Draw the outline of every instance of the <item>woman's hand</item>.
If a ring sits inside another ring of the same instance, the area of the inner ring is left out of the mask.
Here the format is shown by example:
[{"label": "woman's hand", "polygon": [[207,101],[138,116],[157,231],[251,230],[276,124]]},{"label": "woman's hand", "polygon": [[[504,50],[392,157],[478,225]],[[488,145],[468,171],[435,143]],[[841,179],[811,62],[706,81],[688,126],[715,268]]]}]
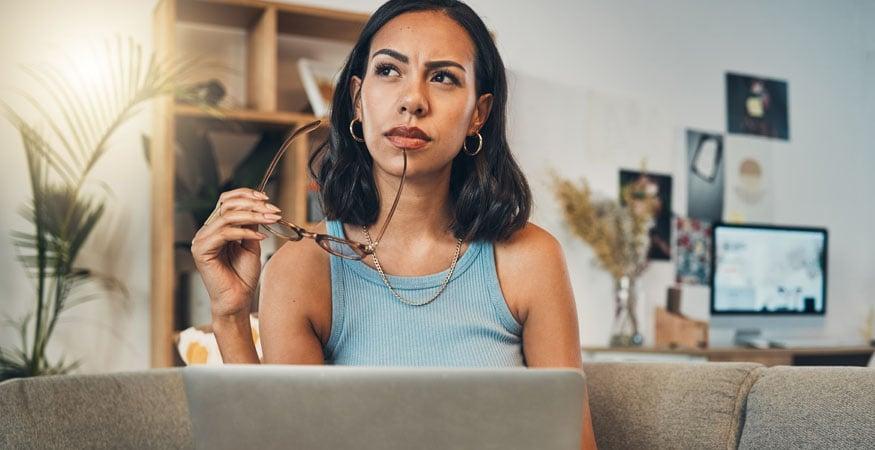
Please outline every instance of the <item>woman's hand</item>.
[{"label": "woman's hand", "polygon": [[261,269],[260,258],[261,254],[260,241],[268,236],[257,231],[259,224],[275,223],[279,218],[279,208],[266,202],[268,197],[262,193],[249,188],[241,188],[222,193],[215,209],[202,228],[198,230],[192,241],[191,251],[197,268],[201,275],[211,300],[211,309],[213,320],[247,314],[259,279]]}]

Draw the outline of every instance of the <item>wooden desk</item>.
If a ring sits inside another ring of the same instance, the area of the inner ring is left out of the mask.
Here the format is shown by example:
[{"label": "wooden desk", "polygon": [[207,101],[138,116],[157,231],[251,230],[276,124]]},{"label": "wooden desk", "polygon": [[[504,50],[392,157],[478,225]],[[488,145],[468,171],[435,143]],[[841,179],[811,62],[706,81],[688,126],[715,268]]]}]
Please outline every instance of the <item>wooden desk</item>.
[{"label": "wooden desk", "polygon": [[807,347],[780,349],[776,348],[764,349],[758,349],[735,347],[716,347],[704,349],[680,349],[645,347],[622,348],[606,347],[583,347],[582,352],[591,354],[589,360],[599,360],[598,355],[610,353],[614,355],[621,354],[628,357],[623,360],[653,360],[660,355],[677,357],[682,360],[685,355],[690,360],[700,360],[730,362],[757,362],[767,366],[784,365],[801,365],[810,366],[823,365],[866,366],[875,351],[875,347],[869,346],[847,346],[843,347]]}]

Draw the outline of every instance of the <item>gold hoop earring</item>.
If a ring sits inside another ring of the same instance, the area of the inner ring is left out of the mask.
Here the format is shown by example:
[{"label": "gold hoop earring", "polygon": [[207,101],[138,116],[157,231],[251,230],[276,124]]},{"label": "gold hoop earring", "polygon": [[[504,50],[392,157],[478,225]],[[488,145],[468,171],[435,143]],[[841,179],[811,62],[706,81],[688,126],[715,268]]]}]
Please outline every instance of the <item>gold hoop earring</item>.
[{"label": "gold hoop earring", "polygon": [[463,142],[463,150],[467,155],[471,156],[475,156],[481,151],[483,143],[483,139],[480,133],[479,132],[475,135],[477,136],[479,141],[478,144],[477,148],[474,152],[470,152],[467,147],[467,136]]},{"label": "gold hoop earring", "polygon": [[356,118],[355,118],[350,122],[349,126],[349,130],[352,137],[355,141],[360,142],[365,142],[365,138],[360,138],[356,136],[353,130],[353,124],[357,121],[362,122]]}]

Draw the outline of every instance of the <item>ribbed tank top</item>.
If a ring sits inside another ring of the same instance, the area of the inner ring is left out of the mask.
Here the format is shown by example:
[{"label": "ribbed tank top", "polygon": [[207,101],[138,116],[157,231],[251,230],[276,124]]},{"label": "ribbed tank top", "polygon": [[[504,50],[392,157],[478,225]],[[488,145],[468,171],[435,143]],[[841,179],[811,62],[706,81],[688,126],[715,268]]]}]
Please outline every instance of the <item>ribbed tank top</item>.
[{"label": "ribbed tank top", "polygon": [[[521,345],[522,327],[512,315],[501,292],[496,272],[493,245],[488,241],[473,241],[459,258],[454,272],[444,292],[429,304],[418,306],[408,305],[398,300],[383,282],[379,272],[362,262],[330,255],[332,310],[332,322],[329,340],[323,349],[326,364],[367,366],[460,367],[517,367],[525,365]],[[443,272],[422,276],[387,276],[392,286],[404,298],[413,302],[425,302],[436,293],[449,272],[448,268]],[[326,224],[329,235],[346,238],[340,221],[329,220]]]}]

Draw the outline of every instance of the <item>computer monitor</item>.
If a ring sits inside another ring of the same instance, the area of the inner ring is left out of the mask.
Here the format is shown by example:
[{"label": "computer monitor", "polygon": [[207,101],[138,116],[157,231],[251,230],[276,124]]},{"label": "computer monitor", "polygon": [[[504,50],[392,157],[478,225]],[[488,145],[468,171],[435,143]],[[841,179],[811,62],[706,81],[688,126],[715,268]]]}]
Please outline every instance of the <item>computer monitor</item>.
[{"label": "computer monitor", "polygon": [[731,224],[718,223],[713,227],[712,252],[712,269],[710,311],[712,316],[727,315],[762,315],[824,316],[826,310],[827,264],[828,230],[821,228],[793,227],[767,225]]}]

